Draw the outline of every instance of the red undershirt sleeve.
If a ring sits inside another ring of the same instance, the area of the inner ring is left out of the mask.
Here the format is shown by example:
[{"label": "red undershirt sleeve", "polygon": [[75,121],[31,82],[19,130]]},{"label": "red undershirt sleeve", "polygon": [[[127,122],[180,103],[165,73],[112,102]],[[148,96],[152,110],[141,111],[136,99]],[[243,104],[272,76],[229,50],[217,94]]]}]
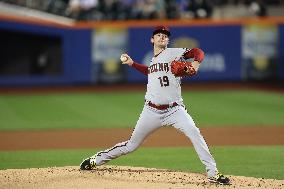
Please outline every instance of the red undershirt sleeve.
[{"label": "red undershirt sleeve", "polygon": [[148,66],[142,64],[136,63],[138,62],[133,62],[132,67],[133,67],[137,70],[145,75],[148,75]]}]

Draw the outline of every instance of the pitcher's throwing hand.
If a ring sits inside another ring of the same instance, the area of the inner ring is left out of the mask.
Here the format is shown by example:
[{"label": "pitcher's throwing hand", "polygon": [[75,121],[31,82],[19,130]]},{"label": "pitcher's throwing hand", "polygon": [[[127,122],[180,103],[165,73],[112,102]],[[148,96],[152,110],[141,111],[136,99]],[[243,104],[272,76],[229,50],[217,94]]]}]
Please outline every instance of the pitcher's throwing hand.
[{"label": "pitcher's throwing hand", "polygon": [[120,59],[123,65],[124,64],[128,64],[130,67],[133,63],[133,60],[131,58],[128,54],[122,54],[120,58]]}]

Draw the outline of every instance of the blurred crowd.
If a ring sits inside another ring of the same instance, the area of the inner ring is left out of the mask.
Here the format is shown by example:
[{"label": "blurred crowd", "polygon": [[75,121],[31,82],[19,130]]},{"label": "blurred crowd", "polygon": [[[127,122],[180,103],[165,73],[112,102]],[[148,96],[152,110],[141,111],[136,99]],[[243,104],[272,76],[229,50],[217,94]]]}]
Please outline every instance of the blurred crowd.
[{"label": "blurred crowd", "polygon": [[283,4],[283,0],[48,0],[44,1],[32,0],[0,0],[1,1],[7,3],[14,4],[44,11],[54,14],[68,17],[80,20],[119,20],[142,19],[179,19],[181,18],[192,19],[208,18],[212,17],[213,12],[216,7],[220,7],[228,5],[234,5],[236,6],[241,5],[246,6],[251,13],[256,16],[268,16],[267,7],[271,5],[278,5]]}]

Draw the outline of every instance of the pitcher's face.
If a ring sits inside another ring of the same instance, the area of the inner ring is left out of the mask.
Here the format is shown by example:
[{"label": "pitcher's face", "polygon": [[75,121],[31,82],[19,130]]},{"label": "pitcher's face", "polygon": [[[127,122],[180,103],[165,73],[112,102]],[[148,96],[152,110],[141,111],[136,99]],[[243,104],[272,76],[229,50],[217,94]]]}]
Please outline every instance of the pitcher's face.
[{"label": "pitcher's face", "polygon": [[151,39],[151,43],[152,42],[154,46],[161,48],[166,48],[169,42],[169,38],[166,34],[160,33],[155,34]]}]

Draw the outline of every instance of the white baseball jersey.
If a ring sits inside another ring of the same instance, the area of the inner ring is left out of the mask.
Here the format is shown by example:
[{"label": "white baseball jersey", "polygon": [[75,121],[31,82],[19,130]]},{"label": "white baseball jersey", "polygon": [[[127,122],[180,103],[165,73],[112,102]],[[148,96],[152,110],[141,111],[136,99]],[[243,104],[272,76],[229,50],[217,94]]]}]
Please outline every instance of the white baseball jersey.
[{"label": "white baseball jersey", "polygon": [[175,77],[171,72],[170,65],[171,67],[171,62],[175,60],[179,60],[188,49],[186,48],[167,48],[155,57],[152,58],[150,65],[148,68],[148,78],[147,91],[145,97],[146,100],[151,102],[155,104],[170,104],[174,102],[182,102],[181,89],[180,83],[181,77]]}]

